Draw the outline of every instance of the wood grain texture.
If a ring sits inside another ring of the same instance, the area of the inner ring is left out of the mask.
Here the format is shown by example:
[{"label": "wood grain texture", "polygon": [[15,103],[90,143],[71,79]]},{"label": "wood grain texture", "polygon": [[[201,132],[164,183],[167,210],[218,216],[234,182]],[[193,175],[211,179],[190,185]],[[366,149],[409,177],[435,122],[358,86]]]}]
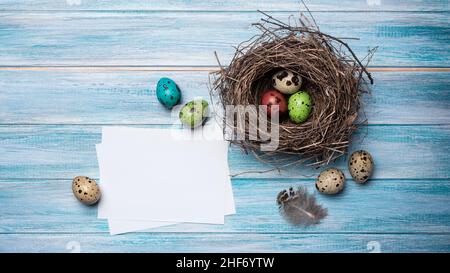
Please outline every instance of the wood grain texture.
[{"label": "wood grain texture", "polygon": [[139,233],[129,234],[125,236],[110,236],[103,234],[59,234],[0,234],[0,252],[70,252],[74,250],[72,246],[79,246],[79,252],[294,252],[298,253],[305,252],[369,252],[374,251],[373,247],[381,252],[448,252],[450,248],[450,235],[394,234],[301,234],[269,233],[241,234],[203,233],[157,234]]},{"label": "wood grain texture", "polygon": [[[157,0],[143,1],[139,0],[117,1],[98,0],[94,1],[88,0],[63,0],[59,1],[45,0],[27,0],[18,2],[13,0],[2,0],[0,3],[0,9],[5,10],[25,11],[36,10],[41,10],[46,11],[53,10],[57,11],[92,10],[114,10],[153,11],[157,12],[162,10],[181,11],[191,10],[222,11],[252,11],[258,9],[272,11],[298,11],[301,6],[298,0],[286,0],[282,1],[270,0],[253,0],[243,1],[233,0],[229,1],[211,0]],[[448,1],[436,0],[415,0],[411,1],[403,0],[341,0],[338,5],[333,0],[311,0],[306,2],[311,11],[356,11],[360,10],[371,11],[448,11],[449,7]]]},{"label": "wood grain texture", "polygon": [[[73,177],[82,174],[98,178],[95,144],[100,142],[100,125],[111,124],[167,128],[175,119],[156,102],[153,88],[160,76],[171,76],[181,86],[185,100],[207,94],[207,72],[218,68],[212,52],[217,51],[224,65],[229,62],[234,46],[257,32],[250,25],[261,17],[255,9],[273,11],[274,16],[284,19],[298,11],[299,1],[250,0],[246,1],[187,0],[149,1],[26,0],[22,1],[0,0],[0,204],[0,252],[71,252],[70,246],[79,245],[82,252],[369,252],[379,247],[381,252],[450,252],[450,96],[450,50],[449,1],[346,0],[342,1],[318,0],[309,4],[322,30],[341,37],[360,37],[349,41],[360,57],[366,54],[368,46],[381,46],[372,63],[376,81],[372,96],[365,99],[366,113],[370,123],[355,135],[351,149],[368,149],[374,157],[376,166],[373,180],[368,185],[359,185],[348,179],[347,188],[341,195],[332,197],[318,195],[319,202],[329,209],[329,215],[320,225],[305,229],[298,229],[286,224],[278,213],[274,200],[277,192],[291,185],[304,185],[314,192],[314,178],[321,170],[296,166],[282,172],[248,173],[232,180],[238,214],[227,218],[224,226],[189,224],[118,236],[108,236],[106,222],[96,219],[97,208],[81,206],[72,196],[70,184]],[[232,146],[228,157],[232,173],[266,170],[270,168]],[[343,169],[349,179],[344,157],[331,165]]]},{"label": "wood grain texture", "polygon": [[[183,101],[185,102],[197,97],[209,98],[208,89],[208,72],[176,72],[108,71],[99,72],[85,71],[14,71],[0,71],[0,100],[2,104],[0,111],[0,124],[172,124],[178,120],[176,113],[172,114],[157,101],[155,94],[155,86],[160,77],[167,76],[173,78],[179,85],[183,93]],[[450,73],[395,73],[381,72],[374,74],[375,84],[372,88],[372,94],[364,96],[365,115],[370,124],[450,124]]]},{"label": "wood grain texture", "polygon": [[[41,71],[64,72],[127,72],[131,71],[138,72],[214,72],[220,69],[219,65],[213,66],[186,66],[182,65],[178,66],[147,66],[142,65],[138,66],[0,66],[0,71]],[[450,72],[450,67],[400,67],[390,66],[388,67],[372,66],[367,68],[367,72]]]},{"label": "wood grain texture", "polygon": [[[253,12],[243,14],[238,12],[177,12],[163,11],[154,13],[116,12],[39,12],[21,13],[0,11],[0,64],[8,66],[53,65],[191,65],[195,66],[218,65],[212,52],[217,51],[223,64],[227,65],[234,51],[232,47],[249,38],[258,31],[250,25],[261,18],[261,14]],[[372,65],[379,66],[450,66],[450,46],[448,42],[450,35],[447,13],[383,12],[372,13],[362,12],[317,12],[315,15],[322,31],[341,37],[355,37],[361,39],[348,41],[360,57],[365,56],[369,47],[380,46]],[[280,13],[274,12],[273,15],[286,21],[289,13]]]},{"label": "wood grain texture", "polygon": [[[149,230],[153,232],[209,232],[232,233],[281,233],[286,232],[296,234],[333,233],[432,233],[450,233],[450,207],[446,204],[450,203],[450,180],[438,180],[434,179],[414,180],[409,179],[395,180],[376,179],[365,185],[360,185],[349,179],[345,189],[340,195],[333,197],[317,194],[313,179],[233,179],[232,183],[236,204],[237,214],[225,217],[225,225],[178,224],[174,226]],[[0,184],[0,216],[0,233],[91,233],[108,232],[106,221],[97,219],[97,208],[81,205],[73,196],[71,189],[71,180],[2,180]],[[328,215],[320,225],[304,228],[299,228],[288,224],[279,214],[275,199],[278,192],[289,187],[299,185],[306,186],[310,192],[315,192],[319,202],[328,209]]]},{"label": "wood grain texture", "polygon": [[[78,175],[84,175],[98,177],[98,169],[95,148],[95,144],[100,143],[101,135],[101,126],[73,126],[51,125],[49,126],[0,126],[0,175],[0,179],[22,178],[29,179],[52,179],[59,178],[70,179]],[[378,179],[409,178],[413,179],[424,178],[439,178],[446,179],[450,178],[450,171],[448,164],[450,153],[450,126],[380,126],[363,127],[354,137],[350,151],[358,149],[366,149],[374,156],[376,166],[373,177]],[[251,155],[247,155],[233,145],[229,154],[229,163],[232,174],[248,171],[263,171],[272,168],[258,161]],[[241,177],[260,178],[305,178],[305,176],[316,176],[320,171],[313,168],[295,166],[281,172],[253,173],[246,174]],[[329,165],[341,168],[349,178],[345,158]]]}]

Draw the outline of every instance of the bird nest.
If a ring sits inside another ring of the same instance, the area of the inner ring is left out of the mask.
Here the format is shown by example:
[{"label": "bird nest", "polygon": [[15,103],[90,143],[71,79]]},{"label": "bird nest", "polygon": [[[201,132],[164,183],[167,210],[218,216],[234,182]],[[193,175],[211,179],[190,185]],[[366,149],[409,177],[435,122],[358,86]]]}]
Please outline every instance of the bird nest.
[{"label": "bird nest", "polygon": [[[239,124],[239,117],[231,121],[226,119],[226,130],[231,130],[231,134],[227,133],[227,138],[247,151],[251,151],[260,159],[267,162],[278,162],[280,154],[294,156],[300,162],[310,165],[321,166],[345,154],[352,134],[365,120],[357,115],[362,112],[361,94],[368,91],[367,85],[374,82],[366,68],[375,50],[370,50],[365,58],[360,60],[344,40],[351,38],[338,38],[320,31],[310,12],[307,16],[301,14],[299,19],[295,21],[290,18],[289,23],[283,22],[261,11],[264,16],[261,21],[253,25],[257,27],[261,33],[237,46],[235,54],[227,68],[220,65],[220,70],[211,74],[212,94],[217,95],[226,112],[226,106],[241,106],[254,105],[256,110],[260,102],[262,93],[266,90],[272,88],[272,75],[281,70],[288,70],[302,77],[303,82],[300,90],[307,90],[312,98],[313,104],[311,113],[306,121],[298,125],[287,118],[281,119],[274,125],[271,120],[267,120],[267,126],[261,126],[261,121],[257,123],[249,117],[249,111],[238,112],[244,122]],[[272,140],[262,137],[270,135],[270,127],[279,130],[277,148],[271,151],[261,151],[261,145]]]}]

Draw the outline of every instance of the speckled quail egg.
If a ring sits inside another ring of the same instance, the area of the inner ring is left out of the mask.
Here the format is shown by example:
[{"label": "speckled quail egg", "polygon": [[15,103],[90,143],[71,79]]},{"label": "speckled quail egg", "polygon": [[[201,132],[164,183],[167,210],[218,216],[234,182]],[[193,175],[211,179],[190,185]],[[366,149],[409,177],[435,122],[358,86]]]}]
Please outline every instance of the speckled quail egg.
[{"label": "speckled quail egg", "polygon": [[283,70],[278,72],[273,76],[272,80],[272,84],[274,88],[285,94],[291,94],[295,93],[299,91],[302,83],[302,78],[298,75],[296,75],[290,71],[286,70]]},{"label": "speckled quail egg", "polygon": [[[283,94],[282,94],[278,91],[273,89],[269,89],[264,92],[261,99],[261,105],[266,106],[266,112],[268,116],[272,116],[272,112],[276,113],[277,111],[279,116],[282,116],[286,114],[288,110],[288,106],[287,101]],[[278,108],[274,108],[274,106],[278,106]]]},{"label": "speckled quail egg", "polygon": [[321,172],[318,177],[316,183],[316,189],[320,192],[324,194],[336,194],[343,190],[345,186],[345,178],[344,174],[341,170],[334,168],[330,168]]},{"label": "speckled quail egg", "polygon": [[207,118],[209,114],[209,107],[208,102],[202,99],[197,99],[199,100],[194,100],[187,103],[183,106],[179,113],[179,118],[182,124],[188,127],[193,128],[197,127],[203,124]]},{"label": "speckled quail egg", "polygon": [[101,195],[100,189],[98,185],[95,180],[85,176],[78,176],[73,179],[72,185],[72,189],[73,193],[78,200],[82,203],[88,205],[92,205],[96,203],[100,199]]},{"label": "speckled quail egg", "polygon": [[156,94],[158,101],[166,107],[166,108],[171,109],[180,102],[181,98],[181,92],[177,85],[172,79],[165,77],[163,77],[158,81],[156,89]]},{"label": "speckled quail egg", "polygon": [[301,91],[291,95],[288,101],[288,111],[290,119],[297,124],[305,122],[309,117],[311,113],[312,109],[312,99],[308,92],[304,91]]},{"label": "speckled quail egg", "polygon": [[372,157],[368,152],[363,150],[359,150],[352,153],[350,158],[348,164],[349,171],[354,180],[358,183],[365,183],[369,179],[373,172],[374,167],[374,163]]}]

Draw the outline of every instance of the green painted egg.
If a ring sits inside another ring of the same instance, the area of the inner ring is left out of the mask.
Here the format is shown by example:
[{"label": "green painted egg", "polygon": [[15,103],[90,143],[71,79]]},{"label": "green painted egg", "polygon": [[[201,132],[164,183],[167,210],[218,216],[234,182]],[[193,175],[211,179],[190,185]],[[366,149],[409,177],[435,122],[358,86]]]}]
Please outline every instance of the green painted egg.
[{"label": "green painted egg", "polygon": [[175,82],[171,79],[170,78],[162,77],[158,82],[156,89],[156,95],[159,102],[169,109],[178,104],[181,98],[181,93],[178,87]]},{"label": "green painted egg", "polygon": [[197,127],[203,124],[207,117],[209,112],[208,102],[204,100],[200,99],[201,100],[194,100],[187,103],[183,106],[179,114],[180,121],[186,126],[193,128]]},{"label": "green painted egg", "polygon": [[288,106],[289,116],[292,121],[296,123],[301,123],[307,120],[311,112],[312,108],[312,100],[308,92],[304,91],[301,91],[296,93],[291,96],[290,97],[288,101]]}]

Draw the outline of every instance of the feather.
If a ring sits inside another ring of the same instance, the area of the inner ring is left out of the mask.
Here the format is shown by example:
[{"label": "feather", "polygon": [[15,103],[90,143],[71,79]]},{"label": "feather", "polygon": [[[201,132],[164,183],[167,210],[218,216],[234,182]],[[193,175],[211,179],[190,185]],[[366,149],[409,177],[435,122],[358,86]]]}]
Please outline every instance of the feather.
[{"label": "feather", "polygon": [[308,193],[305,187],[300,186],[295,192],[292,187],[288,190],[284,190],[279,193],[277,197],[277,203],[279,207],[280,212],[286,220],[295,225],[302,226],[308,226],[318,224],[323,218],[327,216],[327,209],[318,204],[314,195]]}]

